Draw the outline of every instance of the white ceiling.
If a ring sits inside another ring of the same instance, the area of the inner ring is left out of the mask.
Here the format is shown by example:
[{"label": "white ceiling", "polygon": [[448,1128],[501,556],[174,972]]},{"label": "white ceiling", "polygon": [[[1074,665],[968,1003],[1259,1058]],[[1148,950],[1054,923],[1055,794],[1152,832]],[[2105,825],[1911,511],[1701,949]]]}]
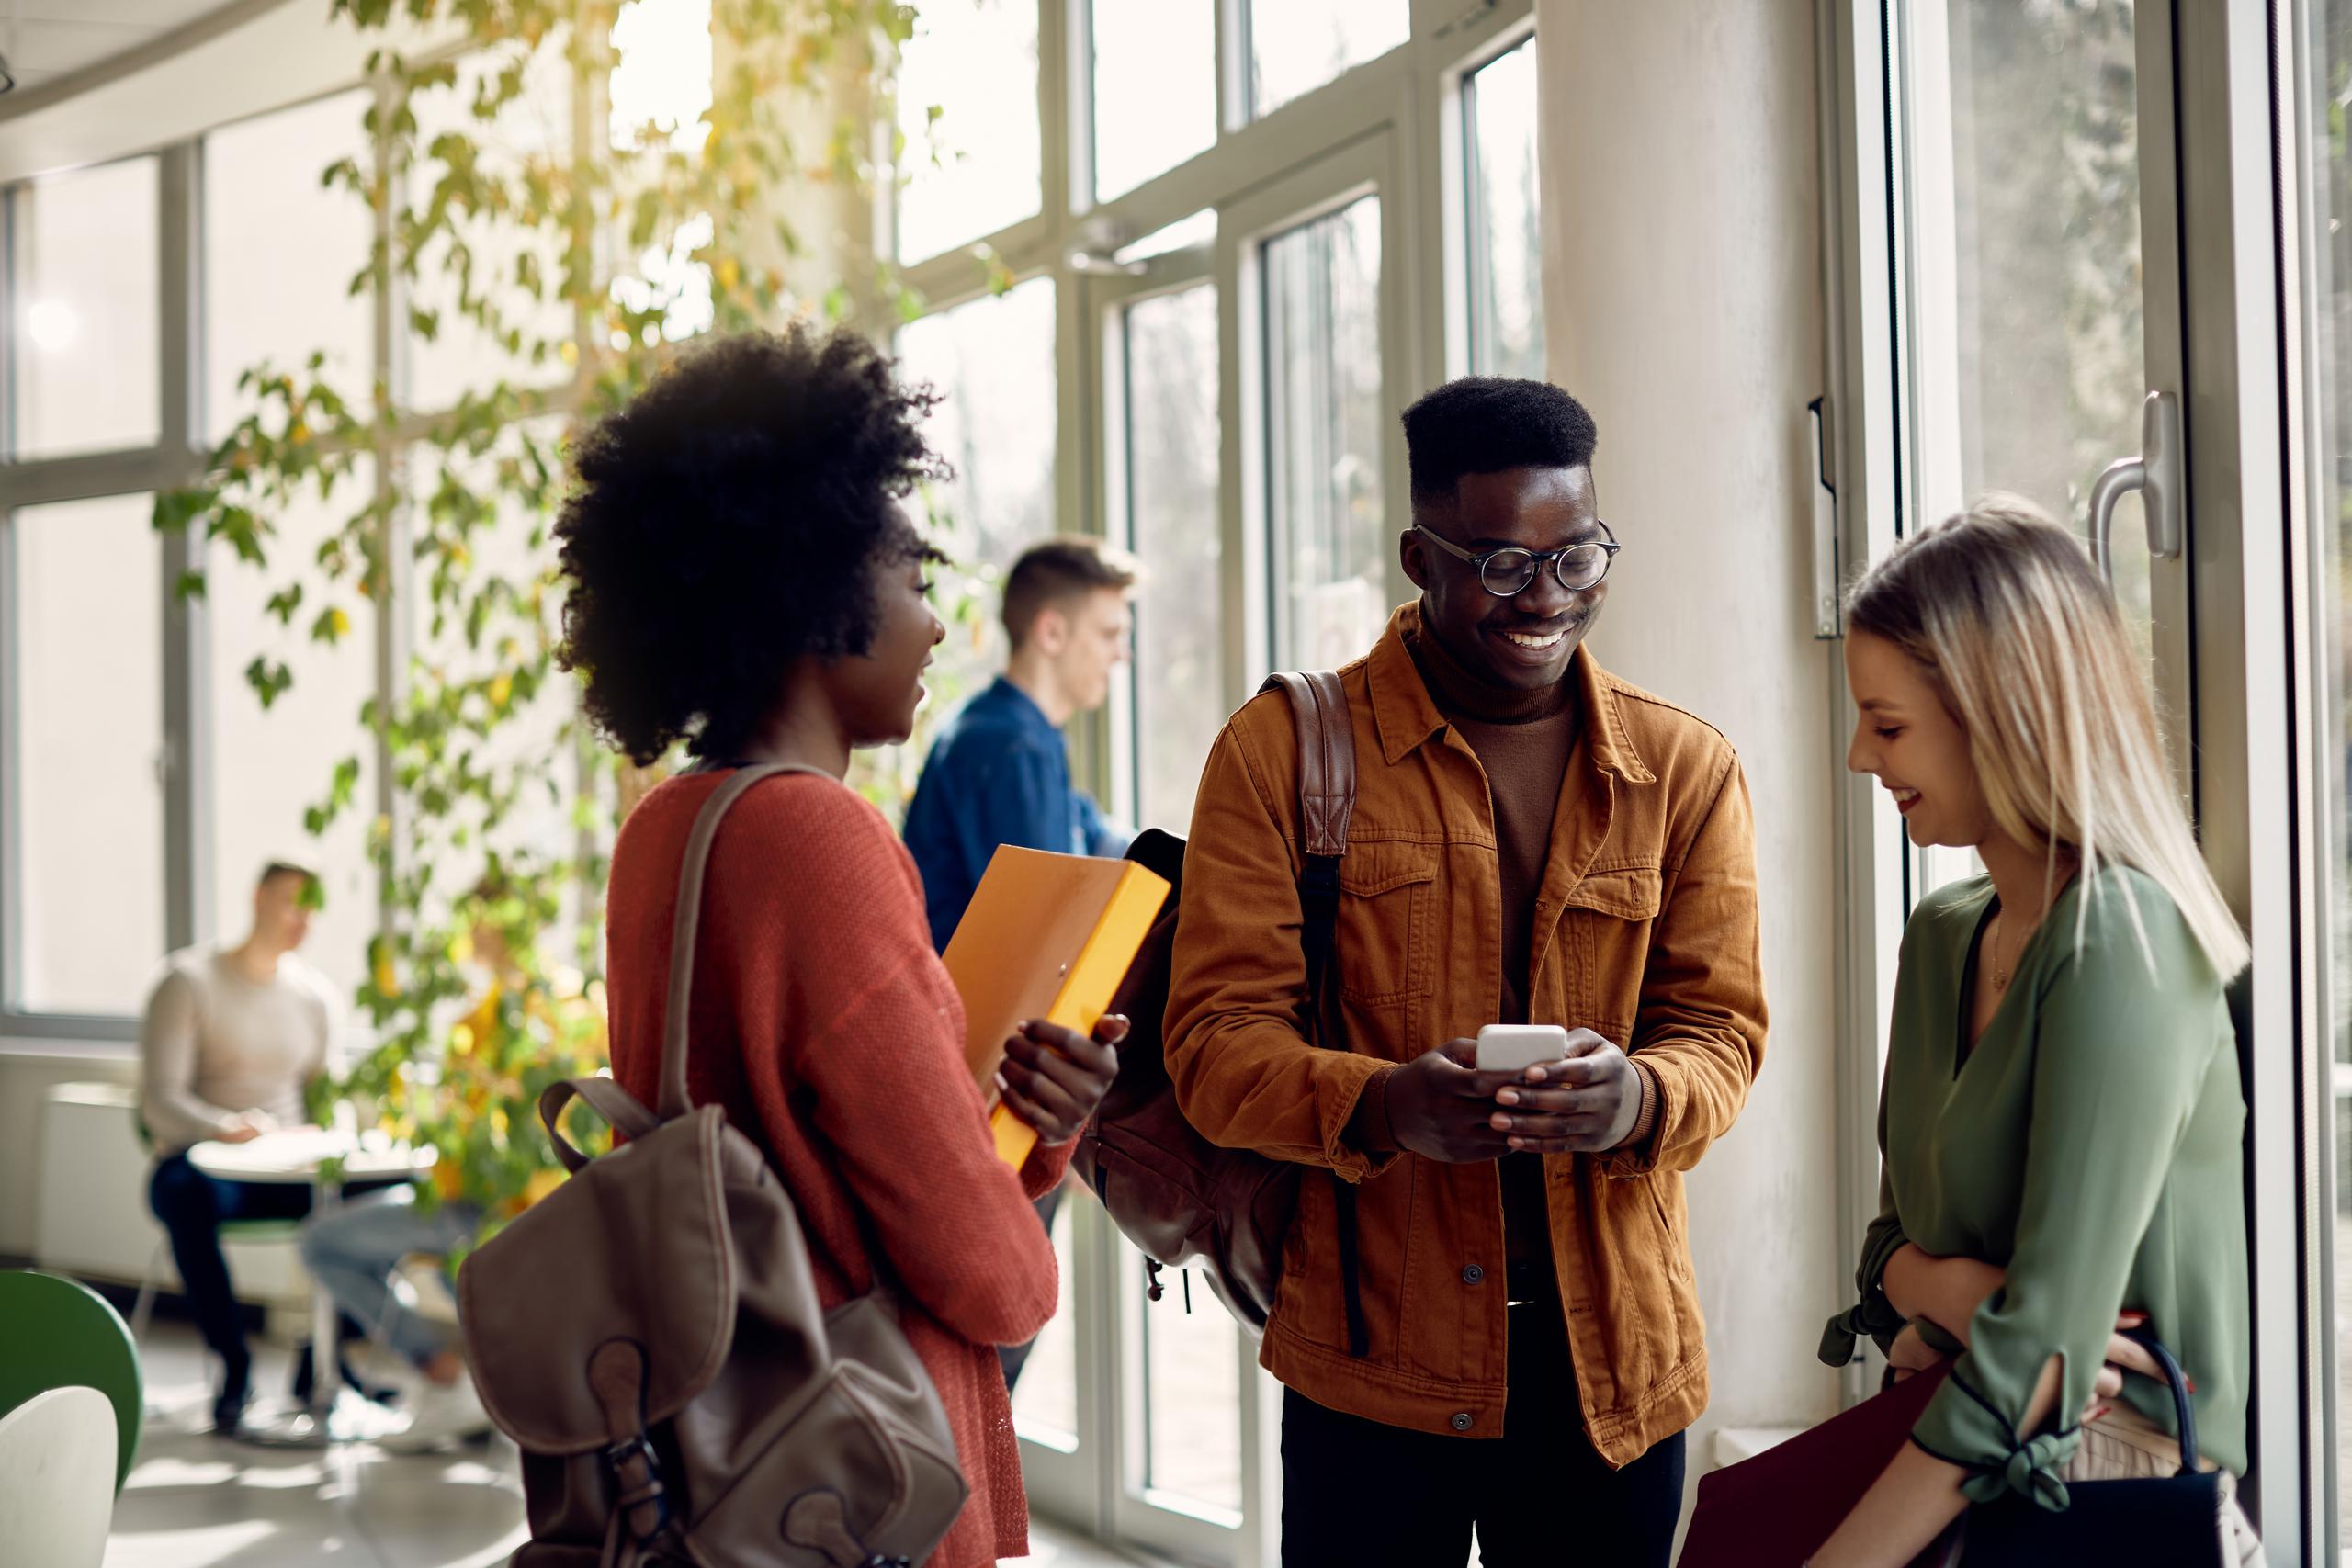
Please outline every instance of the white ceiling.
[{"label": "white ceiling", "polygon": [[149,41],[223,7],[223,0],[0,0],[0,51],[21,88],[36,87]]}]

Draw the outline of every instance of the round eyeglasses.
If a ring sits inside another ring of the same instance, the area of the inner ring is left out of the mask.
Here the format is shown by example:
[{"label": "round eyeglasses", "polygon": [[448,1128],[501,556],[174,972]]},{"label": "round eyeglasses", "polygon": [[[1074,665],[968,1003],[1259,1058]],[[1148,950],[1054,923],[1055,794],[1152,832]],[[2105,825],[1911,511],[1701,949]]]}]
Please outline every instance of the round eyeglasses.
[{"label": "round eyeglasses", "polygon": [[1492,595],[1510,598],[1532,585],[1540,568],[1548,562],[1562,588],[1573,592],[1588,591],[1605,580],[1620,547],[1605,522],[1595,520],[1606,539],[1577,544],[1555,551],[1541,552],[1512,547],[1479,553],[1462,547],[1415,523],[1414,531],[1449,555],[1476,567],[1483,587]]}]

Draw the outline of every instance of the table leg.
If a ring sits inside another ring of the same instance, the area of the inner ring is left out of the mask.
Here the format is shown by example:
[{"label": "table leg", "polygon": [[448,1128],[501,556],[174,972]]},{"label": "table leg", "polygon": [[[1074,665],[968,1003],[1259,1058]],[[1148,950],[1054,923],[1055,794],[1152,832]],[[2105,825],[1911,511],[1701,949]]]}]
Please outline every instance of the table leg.
[{"label": "table leg", "polygon": [[[359,1399],[339,1403],[344,1387],[340,1368],[339,1339],[340,1314],[334,1300],[318,1280],[312,1280],[310,1343],[312,1369],[311,1392],[308,1404],[274,1423],[246,1427],[238,1433],[243,1439],[266,1447],[320,1449],[381,1437],[399,1425],[388,1414]],[[325,1214],[341,1205],[341,1186],[316,1175],[313,1179],[313,1215]]]}]

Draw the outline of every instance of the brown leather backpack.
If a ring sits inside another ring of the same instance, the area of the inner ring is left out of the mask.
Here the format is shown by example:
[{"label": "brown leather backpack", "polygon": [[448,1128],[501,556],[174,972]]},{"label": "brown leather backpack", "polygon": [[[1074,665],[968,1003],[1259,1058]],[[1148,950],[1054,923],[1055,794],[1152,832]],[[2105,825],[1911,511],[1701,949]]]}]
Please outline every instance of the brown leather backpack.
[{"label": "brown leather backpack", "polygon": [[[692,1105],[686,1089],[691,985],[704,870],[721,818],[746,791],[771,774],[811,769],[740,768],[702,807],[684,852],[673,942],[658,1115],[606,1077],[551,1085],[538,1110],[571,1178],[466,1259],[458,1284],[466,1354],[491,1418],[521,1447],[530,1540],[514,1557],[514,1568],[631,1568],[664,1562],[714,1568],[877,1568],[920,1562],[946,1534],[967,1494],[945,1411],[882,1289],[823,1314],[794,1204],[753,1141],[729,1125],[722,1107]],[[630,1140],[592,1161],[561,1136],[560,1115],[577,1096]]]},{"label": "brown leather backpack", "polygon": [[[1162,1039],[1180,898],[1170,897],[1112,1006],[1133,1022],[1121,1046],[1118,1076],[1073,1151],[1072,1168],[1091,1185],[1122,1233],[1147,1257],[1153,1300],[1160,1297],[1159,1269],[1198,1266],[1236,1319],[1253,1333],[1261,1332],[1270,1314],[1305,1168],[1243,1149],[1219,1147],[1193,1128],[1178,1106],[1165,1066]],[[1301,905],[1310,1022],[1320,1045],[1349,1049],[1333,999],[1340,861],[1345,852],[1356,789],[1355,751],[1347,702],[1336,673],[1275,673],[1261,690],[1284,689],[1291,700],[1300,741]],[[1354,1188],[1335,1179],[1340,1252],[1351,1354],[1368,1353],[1358,1287]],[[1157,829],[1141,835],[1127,853],[1181,890],[1184,841]]]}]

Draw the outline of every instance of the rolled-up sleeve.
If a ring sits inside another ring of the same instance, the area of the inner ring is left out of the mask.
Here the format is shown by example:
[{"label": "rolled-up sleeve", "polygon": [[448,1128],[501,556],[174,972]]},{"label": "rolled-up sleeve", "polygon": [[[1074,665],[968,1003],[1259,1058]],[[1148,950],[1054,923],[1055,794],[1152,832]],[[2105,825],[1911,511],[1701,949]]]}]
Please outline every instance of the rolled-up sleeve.
[{"label": "rolled-up sleeve", "polygon": [[[1968,1347],[1913,1430],[1917,1446],[1970,1472],[1962,1488],[1978,1502],[2015,1490],[2046,1507],[2064,1508],[2068,1498],[2059,1474],[2080,1440],[2075,1419],[2087,1404],[2139,1251],[2210,1065],[2214,1045],[2210,1021],[2151,982],[2146,961],[2126,921],[2124,931],[2098,937],[2061,964],[2039,1000],[2031,1114],[2015,1247],[2003,1287],[1985,1299],[1973,1317]],[[2024,1418],[2043,1369],[2054,1354],[2064,1364],[2054,1428],[2029,1434]],[[2158,954],[2158,963],[2202,963],[2193,950]]]},{"label": "rolled-up sleeve", "polygon": [[1393,1065],[1348,1052],[1318,1047],[1308,1039],[1306,985],[1294,851],[1272,807],[1275,795],[1238,723],[1221,734],[1204,769],[1187,850],[1164,1038],[1166,1062],[1180,1108],[1198,1132],[1221,1146],[1250,1148],[1272,1157],[1330,1168],[1345,1180],[1360,1180],[1396,1156],[1355,1147],[1343,1134],[1367,1087]]}]

